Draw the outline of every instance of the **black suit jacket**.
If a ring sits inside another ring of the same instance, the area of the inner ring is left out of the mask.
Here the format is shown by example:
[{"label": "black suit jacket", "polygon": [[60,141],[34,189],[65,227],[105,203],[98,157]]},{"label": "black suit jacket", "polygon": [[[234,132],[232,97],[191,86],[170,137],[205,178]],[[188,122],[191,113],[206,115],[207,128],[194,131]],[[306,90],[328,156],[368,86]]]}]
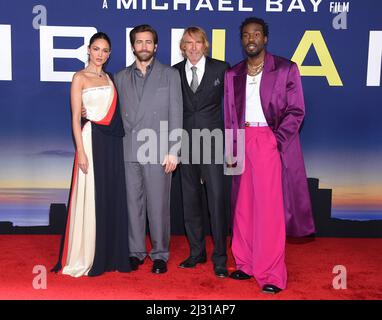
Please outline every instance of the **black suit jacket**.
[{"label": "black suit jacket", "polygon": [[183,128],[190,133],[192,129],[201,129],[206,128],[212,130],[216,128],[224,129],[224,119],[223,114],[222,99],[224,91],[224,78],[225,72],[229,67],[228,63],[208,57],[206,57],[205,71],[196,93],[193,93],[188,83],[185,70],[186,60],[185,60],[173,66],[179,70],[181,78],[183,98]]},{"label": "black suit jacket", "polygon": [[[224,130],[224,123],[223,104],[225,71],[229,68],[229,63],[206,57],[205,71],[197,90],[194,94],[188,83],[185,69],[186,59],[174,66],[180,73],[183,97],[183,127],[189,134],[191,147],[188,149],[189,161],[192,165],[185,165],[184,161],[180,167],[186,230],[191,248],[190,255],[199,255],[204,254],[204,242],[199,242],[204,236],[203,227],[200,223],[199,217],[202,211],[205,211],[205,217],[208,217],[207,211],[209,210],[211,227],[215,229],[214,240],[215,247],[213,257],[214,265],[225,266],[226,262],[226,244],[227,224],[229,213],[225,209],[230,207],[224,201],[225,186],[224,171],[221,163],[215,160],[215,150],[223,162],[223,146],[215,146],[215,139],[211,139],[210,144],[206,146],[211,152],[212,164],[218,164],[209,166],[202,165],[200,168],[196,168],[192,158],[193,144],[197,142],[192,141],[192,129],[207,129],[211,130],[218,129]],[[194,177],[199,175],[207,183],[207,193],[200,192],[200,179]],[[201,143],[199,153],[201,162],[203,158],[203,145]],[[187,147],[182,139],[182,154]],[[209,226],[205,223],[204,229],[208,233]],[[221,132],[224,140],[224,131]],[[229,197],[225,199],[229,201]]]}]

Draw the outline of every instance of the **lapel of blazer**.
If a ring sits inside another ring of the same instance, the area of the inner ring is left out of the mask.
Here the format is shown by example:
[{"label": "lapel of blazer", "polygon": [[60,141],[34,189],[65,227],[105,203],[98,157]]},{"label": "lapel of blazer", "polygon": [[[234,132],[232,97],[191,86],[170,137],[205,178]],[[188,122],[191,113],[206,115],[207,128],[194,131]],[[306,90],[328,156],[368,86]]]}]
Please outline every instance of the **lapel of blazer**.
[{"label": "lapel of blazer", "polygon": [[[207,56],[206,55],[205,68],[204,73],[200,83],[196,92],[197,93],[199,93],[205,90],[206,87],[211,83],[212,79],[211,80],[212,75],[211,64],[212,63],[210,58]],[[208,92],[207,93],[208,95]]]},{"label": "lapel of blazer", "polygon": [[234,103],[236,110],[237,115],[238,127],[240,128],[244,127],[245,116],[246,96],[246,88],[247,66],[247,60],[243,60],[237,67],[236,74],[233,78],[234,86]]},{"label": "lapel of blazer", "polygon": [[277,74],[275,67],[274,56],[267,52],[264,59],[264,67],[261,81],[260,86],[260,96],[264,114],[269,124],[270,120],[269,118],[269,107],[276,78]]},{"label": "lapel of blazer", "polygon": [[192,93],[191,89],[188,83],[186,72],[185,67],[186,69],[186,64],[187,60],[185,59],[184,59],[181,64],[180,67],[180,76],[182,85],[184,89],[184,92],[187,92],[188,94]]},{"label": "lapel of blazer", "polygon": [[[207,83],[209,83],[210,70],[211,64],[210,57],[206,56],[205,68],[203,76],[200,82],[199,83],[197,90],[195,94],[198,94],[205,89]],[[181,69],[181,78],[184,83],[186,89],[190,94],[194,94],[191,89],[187,79],[186,70],[185,71],[187,61],[186,59],[182,62]]]},{"label": "lapel of blazer", "polygon": [[184,110],[189,109],[193,109],[192,98],[194,94],[191,89],[188,83],[186,72],[186,64],[187,60],[185,59],[184,59],[180,66],[180,76],[183,90],[181,91],[185,94],[183,94],[183,106]]},{"label": "lapel of blazer", "polygon": [[151,108],[154,102],[155,104],[154,98],[157,90],[160,86],[160,80],[162,68],[160,62],[155,59],[151,72],[145,83],[142,97],[138,105],[138,109],[136,115],[136,119],[135,123],[139,122],[144,116],[146,110]]},{"label": "lapel of blazer", "polygon": [[124,89],[119,94],[123,96],[120,100],[128,102],[123,107],[125,111],[129,114],[128,120],[131,124],[135,123],[136,114],[138,109],[138,100],[133,79],[134,64],[126,68],[126,69],[122,79],[121,87]]},{"label": "lapel of blazer", "polygon": [[[207,55],[206,57],[205,68],[204,72],[203,77],[195,93],[193,93],[188,82],[185,67],[186,69],[186,64],[187,60],[185,59],[182,64],[181,67],[181,80],[183,84],[190,103],[191,104],[192,97],[197,94],[199,99],[203,100],[204,96],[210,94],[209,90],[205,90],[207,89],[209,84],[213,81],[212,77],[213,73],[211,69],[211,60]],[[196,107],[200,107],[199,103]]]}]

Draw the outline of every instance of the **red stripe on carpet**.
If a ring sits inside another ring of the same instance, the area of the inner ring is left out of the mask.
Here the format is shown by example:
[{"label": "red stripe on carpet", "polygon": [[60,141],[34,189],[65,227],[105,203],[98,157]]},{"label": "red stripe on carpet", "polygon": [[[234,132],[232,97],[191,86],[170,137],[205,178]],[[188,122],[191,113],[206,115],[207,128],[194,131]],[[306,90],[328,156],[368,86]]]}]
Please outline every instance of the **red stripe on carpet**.
[{"label": "red stripe on carpet", "polygon": [[[288,242],[286,254],[288,273],[288,288],[276,296],[262,294],[254,279],[243,281],[236,281],[228,278],[224,279],[217,278],[213,273],[211,259],[205,264],[199,264],[195,269],[181,269],[176,266],[187,256],[188,246],[185,236],[172,236],[168,273],[157,275],[150,272],[152,264],[148,258],[139,270],[127,274],[114,272],[105,274],[99,277],[85,277],[77,278],[48,272],[57,260],[60,237],[56,235],[0,235],[0,299],[159,299],[166,300],[170,299],[195,300],[199,299],[236,300],[261,299],[382,299],[382,277],[380,273],[382,265],[382,239],[336,238],[319,238],[307,243]],[[332,281],[335,276],[332,272],[335,265],[344,265],[347,269],[347,290],[333,290]],[[47,270],[47,289],[34,290],[32,283],[35,276],[32,272],[35,265],[45,266]],[[212,250],[211,237],[207,237],[207,251],[210,257]],[[229,255],[229,269],[233,272],[234,266],[232,256]]]}]

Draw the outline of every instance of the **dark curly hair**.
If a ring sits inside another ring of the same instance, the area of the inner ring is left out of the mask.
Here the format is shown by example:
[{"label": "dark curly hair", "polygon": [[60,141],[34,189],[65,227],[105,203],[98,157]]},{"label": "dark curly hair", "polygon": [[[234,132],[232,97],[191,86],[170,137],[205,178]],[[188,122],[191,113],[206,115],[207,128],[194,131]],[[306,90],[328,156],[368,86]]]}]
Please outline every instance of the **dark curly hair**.
[{"label": "dark curly hair", "polygon": [[263,19],[256,17],[247,17],[242,23],[240,27],[240,38],[242,38],[243,34],[243,30],[245,26],[249,24],[254,23],[258,24],[262,26],[264,36],[268,37],[269,33],[269,29],[268,25]]}]

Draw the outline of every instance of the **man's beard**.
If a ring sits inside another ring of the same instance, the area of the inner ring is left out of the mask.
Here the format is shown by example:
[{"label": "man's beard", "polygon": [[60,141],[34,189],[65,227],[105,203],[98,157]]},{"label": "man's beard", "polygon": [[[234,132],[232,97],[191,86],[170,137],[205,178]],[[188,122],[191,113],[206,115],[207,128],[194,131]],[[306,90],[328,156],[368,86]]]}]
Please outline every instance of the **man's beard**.
[{"label": "man's beard", "polygon": [[245,50],[246,54],[249,58],[254,58],[258,56],[263,52],[264,48],[265,47],[260,47],[262,48],[258,48],[258,50],[252,51]]},{"label": "man's beard", "polygon": [[253,58],[258,56],[261,52],[261,49],[260,51],[250,52],[246,51],[246,55],[250,58]]},{"label": "man's beard", "polygon": [[[134,52],[134,53],[138,60],[142,62],[146,62],[148,61],[154,56],[155,52],[153,50],[152,52],[148,51],[142,51],[144,52],[140,51],[142,52],[137,53],[139,52]],[[143,52],[143,56],[142,54]]]},{"label": "man's beard", "polygon": [[246,52],[247,57],[251,58],[255,58],[259,56],[265,49],[265,46],[263,45],[256,45],[256,47],[254,51],[252,51],[249,49],[246,48],[251,45],[249,44],[244,48],[245,54]]}]

